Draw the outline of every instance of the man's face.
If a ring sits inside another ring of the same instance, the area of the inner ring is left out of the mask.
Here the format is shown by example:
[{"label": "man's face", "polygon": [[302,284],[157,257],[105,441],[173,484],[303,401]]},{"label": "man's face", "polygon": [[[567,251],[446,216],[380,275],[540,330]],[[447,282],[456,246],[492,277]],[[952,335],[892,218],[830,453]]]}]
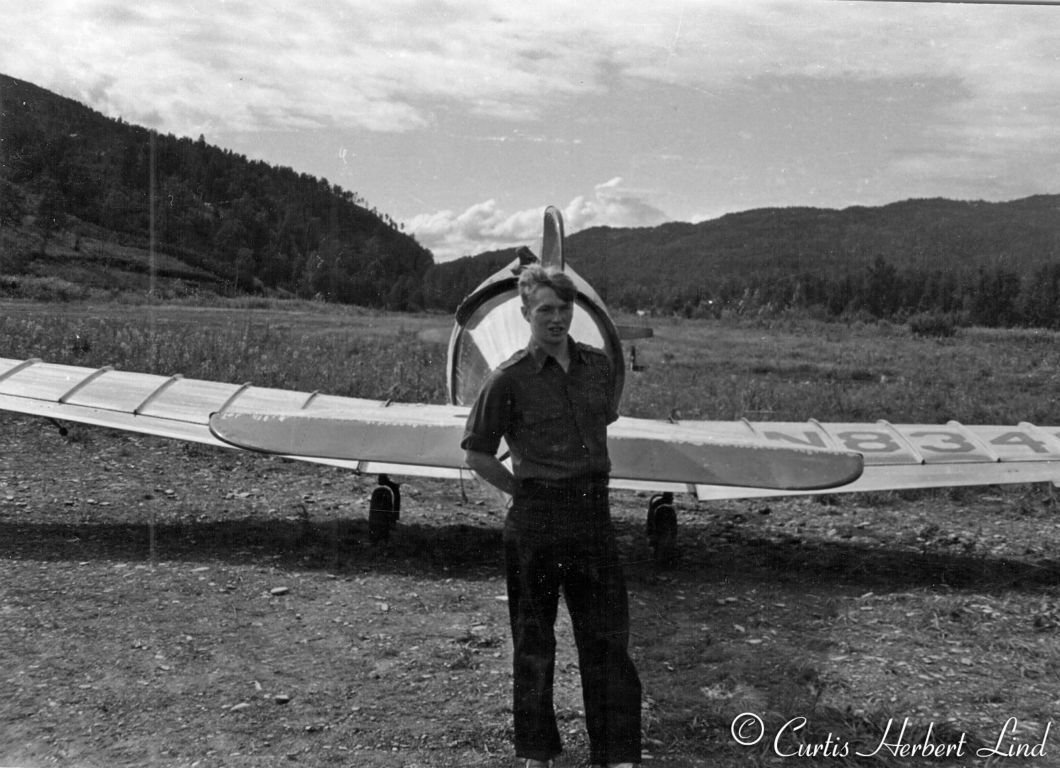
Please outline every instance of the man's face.
[{"label": "man's face", "polygon": [[523,315],[530,324],[532,338],[541,345],[548,346],[559,344],[565,340],[571,325],[573,314],[573,303],[561,300],[552,288],[539,286],[530,295],[528,303],[522,306]]}]

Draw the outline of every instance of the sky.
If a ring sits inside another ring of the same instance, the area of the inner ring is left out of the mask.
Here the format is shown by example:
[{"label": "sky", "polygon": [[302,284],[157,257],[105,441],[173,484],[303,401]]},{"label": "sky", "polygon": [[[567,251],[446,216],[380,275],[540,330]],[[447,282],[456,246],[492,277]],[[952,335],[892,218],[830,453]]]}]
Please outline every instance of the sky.
[{"label": "sky", "polygon": [[627,227],[713,219],[731,212],[774,206],[841,208],[925,197],[998,201],[1060,191],[1060,5],[822,0],[604,0],[560,1],[438,0],[0,0],[0,71],[81,102],[104,114],[169,134],[197,138],[268,163],[329,180],[400,223],[441,261],[497,248],[540,244],[542,209],[551,203],[563,210],[567,233],[599,225]]}]

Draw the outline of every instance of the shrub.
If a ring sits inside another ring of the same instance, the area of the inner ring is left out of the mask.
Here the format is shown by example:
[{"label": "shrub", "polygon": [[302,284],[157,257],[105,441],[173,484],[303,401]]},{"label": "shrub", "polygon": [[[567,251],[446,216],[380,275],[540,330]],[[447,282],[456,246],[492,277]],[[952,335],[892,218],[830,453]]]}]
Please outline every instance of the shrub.
[{"label": "shrub", "polygon": [[949,315],[937,313],[920,313],[911,317],[908,321],[908,325],[913,335],[920,337],[949,338],[956,334],[956,324],[953,318]]}]

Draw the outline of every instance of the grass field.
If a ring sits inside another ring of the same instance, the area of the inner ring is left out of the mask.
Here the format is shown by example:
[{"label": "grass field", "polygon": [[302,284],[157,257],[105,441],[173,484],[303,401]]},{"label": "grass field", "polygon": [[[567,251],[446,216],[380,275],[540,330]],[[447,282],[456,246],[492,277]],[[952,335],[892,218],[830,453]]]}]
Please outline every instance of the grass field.
[{"label": "grass field", "polygon": [[[85,428],[64,437],[42,421],[0,414],[0,765],[147,766],[510,766],[509,643],[500,552],[500,509],[478,488],[421,479],[406,482],[401,522],[388,546],[369,546],[364,518],[372,480],[321,467]],[[631,591],[634,653],[643,679],[647,766],[1052,766],[1060,762],[1060,567],[1056,501],[1050,488],[1023,486],[710,504],[680,499],[680,557],[664,570],[653,563],[643,535],[645,496],[616,492],[613,509]],[[652,417],[932,421],[1058,424],[1056,334],[966,329],[944,340],[914,339],[903,326],[829,325],[803,320],[731,323],[659,320],[654,340],[638,342],[638,360],[648,368],[628,377],[623,413]],[[389,315],[310,304],[197,306],[0,302],[0,354],[369,397],[442,402],[448,317]],[[568,623],[561,621],[556,699],[570,766],[585,766],[584,726]],[[936,744],[950,756],[931,761],[894,746],[905,721],[904,744]]]},{"label": "grass field", "polygon": [[[622,410],[626,415],[662,418],[675,413],[690,419],[830,420],[920,422],[1016,423],[1020,421],[1060,424],[1060,334],[1035,330],[963,329],[955,338],[917,339],[904,326],[827,323],[800,319],[737,322],[637,319],[626,322],[652,324],[656,338],[638,344],[637,357],[647,370],[629,376]],[[50,361],[164,373],[357,396],[443,403],[446,344],[451,323],[449,316],[388,314],[304,302],[242,303],[208,307],[190,305],[58,304],[0,302],[1,353],[9,357],[37,356]]]}]

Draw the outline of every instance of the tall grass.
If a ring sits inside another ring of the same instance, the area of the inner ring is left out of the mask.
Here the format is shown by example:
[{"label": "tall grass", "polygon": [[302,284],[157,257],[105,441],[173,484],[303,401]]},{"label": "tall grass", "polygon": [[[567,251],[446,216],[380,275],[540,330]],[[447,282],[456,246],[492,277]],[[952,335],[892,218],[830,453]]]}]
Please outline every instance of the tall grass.
[{"label": "tall grass", "polygon": [[0,318],[0,356],[15,358],[39,357],[45,361],[94,367],[110,365],[120,369],[241,383],[247,380],[255,385],[360,397],[445,403],[445,347],[440,343],[423,341],[415,331],[402,329],[400,318],[383,320],[377,332],[366,326],[348,327],[345,316],[322,314],[312,320],[325,320],[325,327],[279,312],[249,314],[241,310],[228,310],[205,317],[193,311],[152,320],[149,307],[112,316],[92,316],[81,313],[9,313]]},{"label": "tall grass", "polygon": [[630,374],[625,412],[641,416],[675,415],[687,419],[818,420],[863,422],[884,419],[897,423],[939,423],[952,419],[969,423],[1014,423],[1024,420],[1045,424],[1060,424],[1060,335],[1046,331],[963,329],[952,338],[926,338],[913,335],[906,326],[825,323],[805,320],[795,323],[750,323],[735,321],[658,322],[655,339],[638,345],[638,361],[648,364],[646,372]]},{"label": "tall grass", "polygon": [[[649,418],[857,421],[937,423],[952,419],[970,423],[1015,423],[1022,420],[1060,425],[1060,334],[1040,331],[964,329],[951,338],[923,338],[901,326],[866,324],[843,325],[803,319],[796,322],[696,321],[655,320],[656,338],[637,343],[637,357],[647,370],[627,373],[622,413]],[[81,306],[28,303],[0,305],[0,357],[39,357],[49,361],[91,366],[112,365],[118,368],[300,390],[401,401],[445,402],[445,317],[343,311],[302,302],[293,309],[230,307]],[[427,337],[418,332],[426,327],[436,331]]]}]

